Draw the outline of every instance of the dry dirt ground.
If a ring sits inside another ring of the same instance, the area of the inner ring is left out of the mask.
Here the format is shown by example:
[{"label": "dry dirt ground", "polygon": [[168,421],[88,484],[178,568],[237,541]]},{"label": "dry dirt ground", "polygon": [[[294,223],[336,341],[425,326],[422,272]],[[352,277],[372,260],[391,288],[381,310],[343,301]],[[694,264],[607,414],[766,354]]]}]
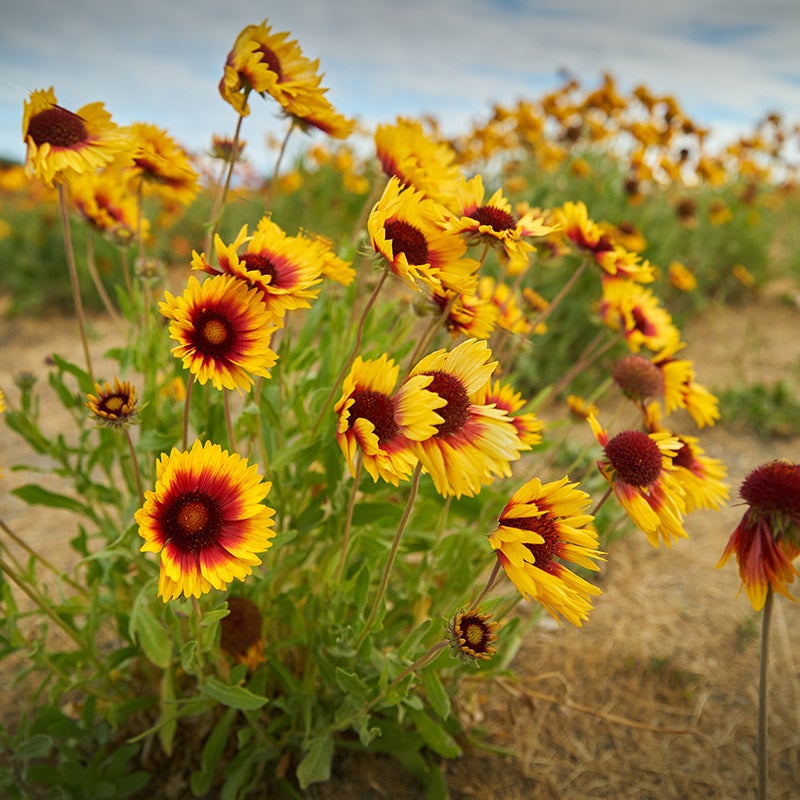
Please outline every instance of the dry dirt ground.
[{"label": "dry dirt ground", "polygon": [[[669,548],[652,549],[642,534],[615,541],[599,580],[603,592],[583,629],[545,625],[532,629],[514,662],[515,676],[489,687],[475,680],[466,684],[458,705],[465,718],[486,730],[493,745],[516,753],[505,757],[467,746],[463,757],[444,766],[452,798],[513,800],[710,798],[725,800],[754,798],[759,618],[742,595],[737,597],[739,582],[734,562],[715,570],[715,564],[744,509],[736,504],[737,488],[750,469],[777,457],[800,461],[800,440],[760,440],[720,425],[698,432],[707,454],[722,459],[728,466],[733,502],[720,512],[696,512],[686,519],[689,538]],[[800,307],[765,295],[744,308],[714,307],[694,320],[684,331],[699,381],[713,390],[789,377],[800,391]],[[800,797],[800,603],[776,598],[770,668],[770,766],[772,800]],[[58,317],[42,321],[0,319],[0,386],[10,393],[13,374],[24,368],[45,377],[44,359],[54,349],[80,363],[74,320]],[[423,796],[418,786],[391,763],[377,757],[351,756],[337,761],[331,782],[308,789],[308,798],[382,798],[417,800]],[[32,536],[57,530],[63,517],[28,509],[7,491],[28,478],[9,471],[8,465],[31,458],[10,432],[0,426],[0,518]],[[114,333],[102,325],[94,330],[102,338]]]}]

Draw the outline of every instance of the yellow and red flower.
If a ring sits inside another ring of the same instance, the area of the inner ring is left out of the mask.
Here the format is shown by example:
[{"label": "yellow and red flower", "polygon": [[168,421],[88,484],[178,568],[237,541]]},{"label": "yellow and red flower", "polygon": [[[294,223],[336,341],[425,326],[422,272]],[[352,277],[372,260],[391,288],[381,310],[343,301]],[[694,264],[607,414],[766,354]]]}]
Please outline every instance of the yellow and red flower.
[{"label": "yellow and red flower", "polygon": [[121,382],[115,377],[113,386],[107,382],[102,385],[95,383],[95,395],[88,394],[86,405],[95,419],[104,425],[114,428],[123,428],[135,421],[137,412],[136,403],[137,403],[135,387],[127,381]]},{"label": "yellow and red flower", "polygon": [[186,290],[179,297],[165,291],[165,300],[159,304],[159,311],[170,320],[169,329],[170,337],[178,343],[171,351],[202,385],[210,380],[217,389],[236,389],[240,392],[248,392],[254,383],[253,376],[270,377],[269,369],[277,362],[277,355],[270,347],[270,340],[275,327],[272,317],[261,299],[261,292],[234,276],[220,275],[206,280],[201,284],[194,276],[190,276]]},{"label": "yellow and red flower", "polygon": [[76,113],[58,105],[52,86],[46,90],[33,90],[24,104],[22,129],[26,150],[25,172],[28,177],[36,177],[49,187],[70,179],[76,175],[91,173],[113,161],[126,146],[126,137],[119,127],[114,124],[103,103],[97,102],[83,106]]},{"label": "yellow and red flower", "polygon": [[778,459],[759,466],[748,475],[740,486],[739,495],[749,505],[739,524],[731,536],[717,566],[722,566],[735,552],[740,578],[752,606],[757,611],[763,608],[769,589],[795,600],[787,588],[800,573],[794,562],[800,554],[800,464]]},{"label": "yellow and red flower", "polygon": [[684,491],[676,477],[673,462],[682,445],[677,437],[665,432],[646,433],[635,430],[625,430],[611,438],[593,415],[588,418],[595,437],[604,449],[604,458],[598,462],[598,469],[611,486],[618,500],[636,526],[646,534],[650,543],[657,548],[660,538],[670,547],[673,539],[688,538],[683,526],[683,515],[686,509]]},{"label": "yellow and red flower", "polygon": [[430,376],[434,379],[425,387],[447,401],[436,411],[443,421],[437,425],[435,435],[413,444],[415,452],[426,471],[431,474],[436,490],[444,496],[473,496],[497,476],[511,476],[510,462],[519,458],[523,446],[513,421],[505,410],[477,402],[477,397],[489,381],[497,365],[496,361],[490,362],[491,352],[485,342],[471,339],[464,342],[450,351],[439,350],[423,358],[410,372],[410,377]]},{"label": "yellow and red flower", "polygon": [[560,480],[544,484],[537,478],[530,480],[515,492],[500,516],[497,529],[489,535],[489,541],[509,579],[525,599],[536,599],[560,623],[559,614],[579,627],[592,609],[591,597],[602,594],[600,589],[571,571],[565,562],[574,564],[589,570],[598,571],[597,561],[603,559],[591,513],[586,513],[592,498],[565,477]]},{"label": "yellow and red flower", "polygon": [[262,504],[272,485],[263,481],[256,468],[237,454],[230,454],[218,445],[197,440],[189,451],[172,450],[170,454],[162,454],[156,465],[156,483],[154,491],[146,491],[143,506],[135,513],[140,535],[145,541],[141,551],[160,553],[161,559],[158,594],[165,602],[180,597],[197,597],[213,589],[224,590],[233,579],[244,580],[261,561],[257,554],[266,551],[271,545],[274,510]]},{"label": "yellow and red flower", "polygon": [[376,203],[369,216],[367,225],[374,251],[385,259],[394,274],[410,287],[419,290],[421,282],[433,288],[444,288],[464,294],[474,294],[477,280],[475,274],[479,267],[478,261],[463,257],[467,247],[461,236],[446,232],[447,212],[444,207],[410,186],[403,188],[397,177],[391,177],[380,200]]},{"label": "yellow and red flower", "polygon": [[444,419],[435,411],[445,405],[446,400],[426,388],[433,382],[432,376],[409,377],[394,394],[400,368],[384,354],[377,360],[364,360],[358,356],[344,382],[342,395],[333,410],[339,415],[336,437],[351,473],[355,474],[355,457],[358,450],[362,453],[364,467],[376,482],[380,478],[396,486],[401,481],[409,478],[418,460],[411,443],[429,438],[437,432],[437,427]]},{"label": "yellow and red flower", "polygon": [[496,408],[506,411],[517,430],[520,441],[526,450],[542,442],[543,422],[532,412],[521,414],[517,413],[528,403],[510,384],[504,384],[498,380],[489,382],[476,395],[475,402],[482,405],[494,404]]}]

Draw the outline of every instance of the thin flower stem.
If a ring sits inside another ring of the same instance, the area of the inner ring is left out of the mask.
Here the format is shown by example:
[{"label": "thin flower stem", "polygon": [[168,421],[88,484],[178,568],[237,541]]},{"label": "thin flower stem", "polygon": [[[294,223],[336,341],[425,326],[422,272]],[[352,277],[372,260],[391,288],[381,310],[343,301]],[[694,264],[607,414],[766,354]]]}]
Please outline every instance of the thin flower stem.
[{"label": "thin flower stem", "polygon": [[774,597],[772,586],[768,585],[765,603],[762,614],[762,623],[759,680],[758,737],[758,752],[757,756],[758,770],[758,800],[767,800],[768,792],[768,739],[767,722],[768,700],[768,672],[769,638]]},{"label": "thin flower stem", "polygon": [[196,643],[196,654],[197,676],[198,681],[203,682],[204,662],[202,650],[202,613],[197,596],[192,596],[192,604],[194,615]]},{"label": "thin flower stem", "polygon": [[0,518],[0,527],[12,540],[16,544],[37,560],[46,568],[58,576],[73,589],[86,598],[90,597],[83,587],[74,581],[59,568],[54,565],[43,556],[32,548],[22,539]]},{"label": "thin flower stem", "polygon": [[370,193],[364,203],[354,226],[350,243],[350,247],[354,248],[358,240],[359,235],[364,226],[369,215],[376,202],[385,190],[388,180],[383,172],[383,181],[374,180]]},{"label": "thin flower stem", "polygon": [[63,183],[58,183],[58,196],[68,269],[72,290],[74,306],[78,322],[79,330],[85,358],[86,370],[91,381],[94,382],[94,377],[86,330],[86,322],[79,281],[72,242],[65,190]]},{"label": "thin flower stem", "polygon": [[91,229],[89,229],[87,237],[86,252],[86,259],[87,267],[95,287],[106,310],[110,317],[120,329],[125,327],[122,318],[114,307],[99,275],[96,265],[94,249],[94,237]]},{"label": "thin flower stem", "polygon": [[600,509],[605,503],[611,495],[613,490],[613,485],[609,485],[609,486],[604,494],[596,504],[592,511],[590,512],[591,516],[596,516]]},{"label": "thin flower stem", "polygon": [[413,473],[408,498],[402,516],[397,529],[383,573],[380,585],[376,594],[355,648],[357,652],[366,638],[377,616],[380,606],[384,599],[392,569],[398,552],[400,541],[407,525],[417,495],[422,467],[422,463],[418,462]]},{"label": "thin flower stem", "polygon": [[125,428],[124,432],[130,453],[139,502],[140,504],[144,501],[144,496],[142,488],[141,478],[137,455],[135,449],[133,441],[128,428]]},{"label": "thin flower stem", "polygon": [[408,361],[408,366],[406,372],[406,376],[417,362],[429,346],[435,335],[447,319],[457,298],[457,294],[454,293],[447,302],[438,317],[432,320],[424,334],[418,340],[416,346]]},{"label": "thin flower stem", "polygon": [[211,254],[214,237],[219,228],[225,203],[232,179],[232,175],[238,154],[238,145],[243,119],[241,114],[238,118],[228,159],[228,163],[224,182],[218,188],[211,214],[205,247],[205,251],[211,259]]},{"label": "thin flower stem", "polygon": [[368,299],[358,324],[354,345],[348,358],[338,374],[324,403],[317,419],[311,430],[311,439],[315,436],[336,393],[339,389],[341,382],[353,363],[361,347],[366,320],[388,275],[388,267],[381,274]]},{"label": "thin flower stem", "polygon": [[499,574],[501,565],[499,559],[496,559],[493,569],[484,588],[475,600],[469,605],[470,609],[476,609],[481,602],[489,592],[496,582]]},{"label": "thin flower stem", "polygon": [[236,451],[237,447],[235,435],[230,406],[230,391],[223,389],[223,405],[229,445],[232,451]]},{"label": "thin flower stem", "polygon": [[346,512],[342,541],[340,559],[337,570],[336,577],[337,582],[340,582],[343,576],[346,560],[354,510],[363,464],[363,457],[361,452],[359,451],[356,457],[352,488]]},{"label": "thin flower stem", "polygon": [[271,180],[266,189],[265,202],[265,207],[270,209],[275,197],[275,189],[277,185],[279,170],[285,154],[289,139],[296,126],[296,120],[292,118],[286,134],[281,144],[277,159],[276,160]]},{"label": "thin flower stem", "polygon": [[189,373],[187,380],[186,389],[184,412],[182,435],[182,449],[185,450],[187,446],[190,410],[191,393],[194,381],[194,377],[193,373]]}]

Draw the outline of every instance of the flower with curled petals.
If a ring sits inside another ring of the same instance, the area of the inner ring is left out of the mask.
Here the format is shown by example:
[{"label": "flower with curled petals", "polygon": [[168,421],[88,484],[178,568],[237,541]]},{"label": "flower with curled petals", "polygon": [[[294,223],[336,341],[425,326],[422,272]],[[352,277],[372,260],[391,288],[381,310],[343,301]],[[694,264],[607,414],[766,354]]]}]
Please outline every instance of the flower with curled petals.
[{"label": "flower with curled petals", "polygon": [[198,597],[212,589],[224,590],[233,579],[244,580],[261,561],[257,554],[266,551],[271,545],[274,510],[262,503],[270,490],[272,484],[263,482],[255,464],[251,465],[237,454],[230,454],[218,445],[197,440],[189,451],[172,450],[170,454],[162,454],[156,464],[155,490],[146,492],[143,506],[134,514],[141,536],[145,541],[140,550],[161,554],[158,595],[166,602],[181,596]]},{"label": "flower with curled petals", "polygon": [[591,597],[601,594],[600,589],[574,573],[566,565],[570,562],[589,570],[598,571],[597,561],[605,555],[599,550],[597,534],[593,525],[594,517],[586,511],[592,498],[565,478],[544,484],[537,478],[531,479],[516,491],[500,515],[497,529],[489,535],[489,540],[507,576],[525,599],[536,599],[560,623],[559,614],[580,628],[592,608]]}]

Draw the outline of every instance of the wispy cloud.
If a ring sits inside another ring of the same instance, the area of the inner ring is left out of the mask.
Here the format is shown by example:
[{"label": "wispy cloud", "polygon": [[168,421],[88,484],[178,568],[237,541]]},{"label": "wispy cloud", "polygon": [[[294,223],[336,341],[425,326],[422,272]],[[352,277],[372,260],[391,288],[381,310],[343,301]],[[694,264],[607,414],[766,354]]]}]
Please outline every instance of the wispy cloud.
[{"label": "wispy cloud", "polygon": [[[509,102],[522,97],[533,98],[559,84],[559,70],[565,68],[587,85],[594,85],[604,70],[614,75],[624,91],[644,82],[656,92],[673,94],[702,125],[739,124],[743,130],[774,108],[800,120],[800,63],[796,57],[800,31],[800,11],[795,0],[675,0],[659,4],[627,0],[405,0],[402,4],[392,0],[296,0],[269,8],[274,29],[290,31],[310,57],[319,58],[331,101],[343,112],[372,124],[402,114],[435,113],[450,131],[487,112],[492,101]],[[145,120],[161,125],[192,150],[207,147],[212,133],[231,131],[236,118],[216,92],[224,61],[237,33],[245,24],[262,21],[251,0],[140,0],[128,4],[83,0],[54,5],[51,0],[26,0],[5,11],[0,38],[0,153],[21,158],[20,124],[22,103],[29,90],[54,85],[59,98],[70,107],[101,99],[120,123]],[[279,132],[271,105],[256,104],[244,131],[257,151],[257,139],[268,131]]]}]

